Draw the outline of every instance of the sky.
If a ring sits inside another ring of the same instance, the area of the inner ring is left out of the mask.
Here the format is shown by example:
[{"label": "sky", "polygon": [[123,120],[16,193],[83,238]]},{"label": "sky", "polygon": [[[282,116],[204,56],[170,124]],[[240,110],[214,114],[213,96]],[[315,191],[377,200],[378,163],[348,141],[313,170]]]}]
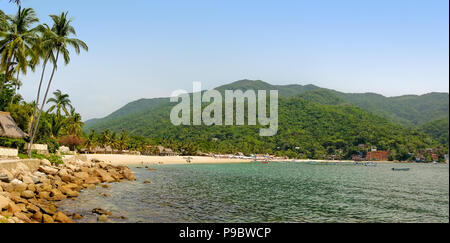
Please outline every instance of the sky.
[{"label": "sky", "polygon": [[[58,89],[69,94],[73,105],[81,114],[84,120],[103,117],[130,102],[141,98],[168,97],[174,90],[183,89],[192,92],[192,82],[202,82],[202,88],[209,89],[242,79],[258,79],[274,84],[310,84],[346,92],[373,92],[389,96],[449,91],[449,2],[445,0],[341,0],[282,0],[278,1],[256,0],[167,0],[163,1],[143,0],[124,1],[112,0],[78,0],[74,1],[48,0],[23,0],[22,6],[34,8],[42,22],[50,23],[49,14],[58,14],[66,10],[74,18],[73,25],[77,31],[77,37],[88,44],[89,52],[77,55],[73,52],[71,63],[67,66],[59,65],[51,91]],[[30,72],[22,78],[23,85],[20,92],[28,102],[35,99],[40,73],[40,69],[35,73]],[[6,0],[0,0],[0,8],[7,13],[14,13],[17,8]]]}]

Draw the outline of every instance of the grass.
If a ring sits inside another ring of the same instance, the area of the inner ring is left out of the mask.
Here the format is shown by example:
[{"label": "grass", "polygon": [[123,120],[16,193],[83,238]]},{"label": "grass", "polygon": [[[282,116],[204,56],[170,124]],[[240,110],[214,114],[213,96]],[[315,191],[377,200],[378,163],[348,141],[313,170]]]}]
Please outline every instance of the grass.
[{"label": "grass", "polygon": [[[31,158],[38,159],[45,159],[49,160],[52,164],[62,164],[64,163],[61,156],[56,155],[52,154],[48,156],[40,154],[38,154],[35,152],[33,152],[31,156]],[[27,159],[28,157],[28,155],[26,154],[19,153],[18,157],[21,159]]]}]

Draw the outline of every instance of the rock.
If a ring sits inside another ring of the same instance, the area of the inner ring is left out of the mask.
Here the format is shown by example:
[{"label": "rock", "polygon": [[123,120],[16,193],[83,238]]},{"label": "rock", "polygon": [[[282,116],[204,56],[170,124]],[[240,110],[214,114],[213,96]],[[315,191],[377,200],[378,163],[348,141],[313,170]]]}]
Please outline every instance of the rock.
[{"label": "rock", "polygon": [[45,223],[54,223],[54,221],[52,217],[46,214],[43,214],[43,217],[42,222]]},{"label": "rock", "polygon": [[4,169],[0,169],[0,181],[8,183],[14,178],[13,174],[9,172],[10,171]]},{"label": "rock", "polygon": [[30,203],[30,205],[29,203],[26,207],[27,211],[34,213],[40,212],[40,210],[37,206]]},{"label": "rock", "polygon": [[71,219],[63,213],[61,212],[57,212],[54,216],[55,221],[62,223],[73,223]]},{"label": "rock", "polygon": [[19,180],[15,179],[10,183],[13,185],[14,191],[21,193],[22,192],[26,190],[27,190],[28,185]]},{"label": "rock", "polygon": [[34,184],[32,183],[30,184],[28,184],[27,189],[28,190],[32,191],[33,192],[37,191],[36,190],[36,188]]},{"label": "rock", "polygon": [[68,183],[74,181],[74,177],[73,177],[69,175],[64,175],[60,176],[62,181]]},{"label": "rock", "polygon": [[142,183],[146,184],[150,184],[151,183],[150,180],[146,180]]},{"label": "rock", "polygon": [[97,217],[97,221],[100,222],[108,222],[108,216],[106,215],[101,215]]},{"label": "rock", "polygon": [[111,197],[111,195],[107,193],[102,193],[101,195],[105,197]]},{"label": "rock", "polygon": [[58,172],[58,170],[54,168],[47,166],[41,166],[39,167],[39,171],[40,171],[44,173],[52,175],[56,175]]},{"label": "rock", "polygon": [[32,217],[34,219],[38,221],[38,222],[42,222],[43,214],[39,211],[37,211],[37,213],[36,211]]},{"label": "rock", "polygon": [[96,177],[89,177],[83,181],[87,184],[99,184],[101,183],[100,179],[99,179]]},{"label": "rock", "polygon": [[89,178],[89,174],[86,172],[75,172],[74,175],[75,177],[80,179],[84,180],[88,178]]},{"label": "rock", "polygon": [[102,169],[100,169],[96,168],[95,170],[94,168],[94,174],[95,174],[101,177],[102,182],[108,182],[106,183],[114,182],[115,180],[109,173]]},{"label": "rock", "polygon": [[3,192],[3,189],[1,185],[0,186],[0,192]]},{"label": "rock", "polygon": [[22,176],[22,179],[23,183],[28,184],[34,184],[34,183],[33,179],[29,176]]},{"label": "rock", "polygon": [[29,190],[26,190],[21,192],[21,197],[28,199],[33,198],[35,195],[35,193]]},{"label": "rock", "polygon": [[101,208],[94,208],[92,211],[92,213],[100,215],[107,215],[111,216],[112,214],[112,212],[105,210]]},{"label": "rock", "polygon": [[2,186],[3,190],[7,192],[11,192],[14,191],[14,188],[12,184],[8,183],[6,183],[2,184]]},{"label": "rock", "polygon": [[42,199],[46,199],[46,200],[50,199],[50,192],[46,191],[41,191],[40,193],[39,191],[38,197]]},{"label": "rock", "polygon": [[54,215],[56,212],[56,207],[54,205],[50,204],[44,205],[46,204],[37,204],[39,205],[35,205],[38,206],[45,214]]},{"label": "rock", "polygon": [[105,188],[110,188],[111,186],[107,184],[103,184],[102,187]]},{"label": "rock", "polygon": [[52,165],[49,160],[45,159],[44,159],[42,160],[41,160],[40,164],[44,166],[49,166],[50,167]]},{"label": "rock", "polygon": [[74,213],[72,216],[73,219],[77,220],[78,219],[82,219],[83,217],[83,216],[77,213]]},{"label": "rock", "polygon": [[2,209],[6,209],[9,205],[10,201],[11,200],[5,197],[0,195],[0,211],[1,213]]},{"label": "rock", "polygon": [[15,204],[14,202],[10,202],[7,208],[7,211],[14,215],[16,212],[20,212],[22,211],[20,207]]},{"label": "rock", "polygon": [[14,212],[14,216],[20,220],[26,223],[31,223],[31,220],[24,214],[20,212],[16,212],[15,214]]}]

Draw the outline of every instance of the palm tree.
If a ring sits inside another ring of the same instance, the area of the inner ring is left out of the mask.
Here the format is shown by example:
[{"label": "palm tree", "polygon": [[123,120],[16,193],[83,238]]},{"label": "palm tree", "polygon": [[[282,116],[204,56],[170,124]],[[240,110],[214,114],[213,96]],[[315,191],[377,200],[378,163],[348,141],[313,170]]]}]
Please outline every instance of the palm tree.
[{"label": "palm tree", "polygon": [[49,104],[53,103],[53,105],[49,108],[47,112],[51,113],[52,111],[56,110],[56,114],[58,119],[61,119],[61,111],[62,109],[67,117],[69,114],[67,107],[68,109],[68,107],[72,109],[73,108],[68,94],[63,94],[59,89],[53,93],[55,97],[53,98],[48,99],[47,104]]},{"label": "palm tree", "polygon": [[83,128],[84,124],[81,119],[81,115],[78,113],[76,113],[74,108],[72,107],[70,112],[70,116],[67,119],[67,126],[66,124],[68,134],[71,135],[77,135],[77,136],[81,135],[82,131],[82,126]]},{"label": "palm tree", "polygon": [[97,136],[94,130],[91,130],[91,131],[86,140],[85,145],[88,149],[90,151],[98,145],[98,141]]},{"label": "palm tree", "polygon": [[32,44],[37,37],[37,28],[31,28],[33,24],[37,23],[39,20],[36,16],[35,11],[31,8],[23,8],[19,7],[17,14],[11,17],[6,16],[6,21],[3,22],[3,28],[0,32],[0,37],[4,38],[0,41],[1,61],[0,71],[5,71],[5,78],[0,84],[0,94],[6,81],[11,80],[14,68],[12,68],[14,64],[14,60],[17,60],[16,65],[16,70],[20,70],[24,73],[26,73],[29,64],[27,58],[29,56],[34,56],[34,52],[32,50]]},{"label": "palm tree", "polygon": [[[53,49],[48,46],[51,44],[51,39],[48,38],[49,34],[46,32],[51,32],[51,28],[46,24],[38,26],[38,30],[42,35],[38,38],[36,40],[33,47],[36,54],[36,58],[33,61],[32,65],[37,66],[35,65],[39,64],[40,59],[44,59],[43,60],[42,70],[39,84],[33,113],[32,124],[37,120],[38,112],[38,108],[39,104],[42,85],[48,61],[55,63],[55,59]],[[33,125],[30,130],[30,134],[32,135],[35,133]]]},{"label": "palm tree", "polygon": [[127,131],[123,130],[120,134],[117,142],[117,146],[119,150],[125,150],[129,145],[129,135]]},{"label": "palm tree", "polygon": [[[76,35],[75,29],[71,25],[72,19],[67,18],[68,12],[64,12],[59,15],[50,15],[53,21],[53,25],[51,30],[43,32],[45,35],[43,47],[49,50],[56,50],[56,54],[55,59],[53,64],[53,68],[47,87],[39,113],[37,116],[36,122],[34,125],[33,133],[30,140],[29,146],[31,147],[35,137],[37,128],[47,97],[57,66],[59,55],[62,54],[64,61],[66,65],[70,62],[70,53],[68,48],[72,47],[78,55],[80,53],[80,49],[88,50],[88,46],[82,41],[74,38],[70,38],[71,35]],[[31,157],[31,148],[28,151],[28,157]]]}]

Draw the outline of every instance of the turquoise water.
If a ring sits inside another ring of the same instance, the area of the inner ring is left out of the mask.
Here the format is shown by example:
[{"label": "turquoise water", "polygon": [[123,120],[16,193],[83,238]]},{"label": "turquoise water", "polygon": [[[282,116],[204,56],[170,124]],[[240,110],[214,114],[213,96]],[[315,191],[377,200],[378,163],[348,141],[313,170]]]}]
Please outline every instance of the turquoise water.
[{"label": "turquoise water", "polygon": [[[97,218],[89,212],[94,208],[99,207],[112,211],[114,215],[125,216],[127,219],[112,219],[117,222],[449,222],[449,165],[407,164],[382,164],[375,167],[348,165],[330,165],[294,163],[264,163],[197,165],[155,165],[156,171],[151,171],[144,168],[132,168],[138,178],[136,182],[117,183],[106,189],[101,187],[83,192],[80,197],[72,201],[68,199],[61,204],[61,210],[69,213],[76,212],[86,216],[81,222],[93,222]],[[392,167],[410,167],[411,171],[392,171]],[[100,193],[108,193],[111,197],[102,197]],[[151,180],[151,184],[142,184],[146,179]]]}]

